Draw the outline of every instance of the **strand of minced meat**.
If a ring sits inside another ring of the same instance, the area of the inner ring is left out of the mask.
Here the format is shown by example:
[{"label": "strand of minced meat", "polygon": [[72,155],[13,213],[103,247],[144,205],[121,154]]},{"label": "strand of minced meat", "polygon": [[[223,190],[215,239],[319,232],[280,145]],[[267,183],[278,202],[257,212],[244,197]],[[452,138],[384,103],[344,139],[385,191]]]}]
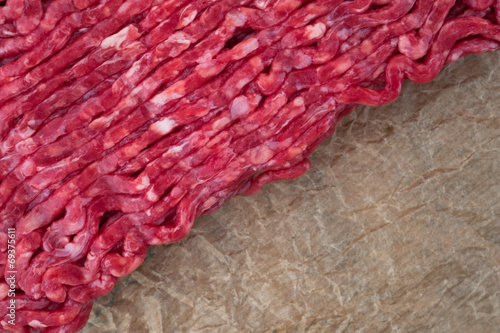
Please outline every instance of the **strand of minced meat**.
[{"label": "strand of minced meat", "polygon": [[[234,195],[257,193],[266,182],[294,178],[309,170],[309,154],[332,133],[338,121],[353,110],[357,104],[378,105],[397,99],[405,77],[420,84],[432,80],[443,66],[468,54],[500,50],[500,0],[437,1],[419,0],[357,0],[353,1],[243,0],[100,0],[7,1],[0,9],[0,107],[0,311],[2,330],[13,332],[75,332],[85,324],[95,299],[111,291],[118,277],[128,275],[140,265],[150,245],[174,242],[187,235],[196,216],[212,212]],[[7,229],[16,228],[16,326],[8,323]]]}]

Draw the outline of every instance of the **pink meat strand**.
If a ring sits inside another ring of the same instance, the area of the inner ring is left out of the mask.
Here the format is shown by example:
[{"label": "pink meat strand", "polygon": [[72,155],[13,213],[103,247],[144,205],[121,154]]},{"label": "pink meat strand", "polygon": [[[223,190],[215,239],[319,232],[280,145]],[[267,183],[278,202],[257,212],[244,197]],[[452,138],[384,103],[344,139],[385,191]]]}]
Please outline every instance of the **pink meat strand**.
[{"label": "pink meat strand", "polygon": [[[94,300],[110,292],[118,278],[131,273],[143,262],[148,245],[176,242],[188,234],[196,217],[213,212],[234,195],[257,193],[267,182],[298,177],[310,168],[309,154],[334,131],[336,124],[359,104],[374,106],[389,103],[398,97],[405,78],[417,83],[429,82],[448,64],[468,54],[496,51],[500,48],[500,0],[398,0],[310,1],[288,0],[107,0],[8,0],[0,10],[0,313],[2,332],[76,332],[86,324]],[[10,294],[12,271],[9,267],[9,228],[15,228],[15,298]],[[14,326],[8,306],[13,298],[16,302]]]}]

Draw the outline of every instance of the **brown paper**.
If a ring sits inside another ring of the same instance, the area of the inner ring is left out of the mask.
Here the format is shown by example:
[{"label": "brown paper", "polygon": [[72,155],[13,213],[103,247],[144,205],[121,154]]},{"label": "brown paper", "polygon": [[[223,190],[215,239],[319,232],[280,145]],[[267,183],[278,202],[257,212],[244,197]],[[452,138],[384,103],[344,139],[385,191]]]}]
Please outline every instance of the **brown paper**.
[{"label": "brown paper", "polygon": [[190,235],[179,243],[151,248],[143,265],[131,275],[121,279],[113,291],[96,302],[84,333],[109,332],[383,332],[500,332],[500,53],[467,57],[449,66],[431,84],[419,85],[407,82],[399,99],[390,105],[376,108],[361,107],[341,122],[332,138],[323,143],[312,156],[313,169],[299,179],[268,184],[259,195],[234,198],[216,213],[198,219]]}]

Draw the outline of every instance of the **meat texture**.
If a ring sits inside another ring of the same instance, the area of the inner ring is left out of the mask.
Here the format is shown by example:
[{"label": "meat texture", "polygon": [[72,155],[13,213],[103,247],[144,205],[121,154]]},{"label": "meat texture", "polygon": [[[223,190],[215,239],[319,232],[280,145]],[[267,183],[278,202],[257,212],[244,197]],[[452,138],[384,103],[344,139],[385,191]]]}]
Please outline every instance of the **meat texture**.
[{"label": "meat texture", "polygon": [[[186,236],[198,215],[211,213],[234,195],[257,193],[266,182],[297,177],[309,169],[308,155],[334,130],[335,124],[358,104],[379,105],[393,101],[399,94],[405,77],[419,84],[432,80],[445,65],[465,55],[500,49],[500,0],[356,0],[352,1],[320,0],[7,0],[0,9],[0,310],[2,332],[75,332],[85,325],[95,299],[110,292],[119,277],[129,274],[142,263],[149,245],[175,242]],[[15,228],[15,270],[7,266],[10,258],[7,244]],[[13,298],[16,305],[14,326],[8,306]],[[8,295],[15,280],[15,297]]]}]

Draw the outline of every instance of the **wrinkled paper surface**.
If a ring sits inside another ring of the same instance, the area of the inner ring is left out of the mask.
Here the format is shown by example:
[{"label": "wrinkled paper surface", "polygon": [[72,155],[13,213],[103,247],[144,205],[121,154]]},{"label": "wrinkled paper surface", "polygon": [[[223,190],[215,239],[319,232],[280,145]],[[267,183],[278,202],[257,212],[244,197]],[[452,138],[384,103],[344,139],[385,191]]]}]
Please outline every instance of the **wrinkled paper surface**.
[{"label": "wrinkled paper surface", "polygon": [[422,86],[407,82],[399,99],[390,105],[376,108],[360,107],[340,123],[335,132],[312,156],[313,167],[307,174],[293,181],[281,181],[268,185],[256,196],[234,198],[214,214],[199,218],[189,236],[178,243],[150,248],[144,264],[130,276],[121,279],[113,291],[96,302],[84,333],[105,332],[236,332],[500,332],[500,53],[469,56],[449,66],[431,83]]}]

